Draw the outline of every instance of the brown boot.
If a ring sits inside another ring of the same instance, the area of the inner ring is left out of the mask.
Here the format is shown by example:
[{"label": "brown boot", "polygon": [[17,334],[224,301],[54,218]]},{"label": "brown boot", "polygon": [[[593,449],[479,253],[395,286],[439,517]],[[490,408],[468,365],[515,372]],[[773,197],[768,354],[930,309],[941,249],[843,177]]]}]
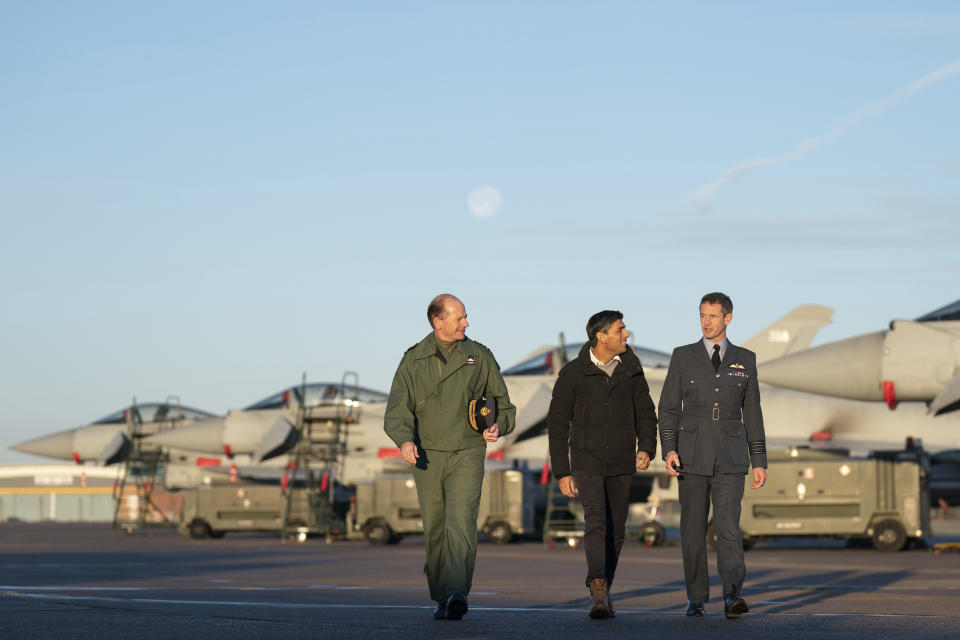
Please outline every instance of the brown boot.
[{"label": "brown boot", "polygon": [[611,617],[611,612],[607,602],[608,592],[605,579],[599,578],[591,581],[589,587],[592,603],[592,607],[588,617],[595,619],[602,619]]}]

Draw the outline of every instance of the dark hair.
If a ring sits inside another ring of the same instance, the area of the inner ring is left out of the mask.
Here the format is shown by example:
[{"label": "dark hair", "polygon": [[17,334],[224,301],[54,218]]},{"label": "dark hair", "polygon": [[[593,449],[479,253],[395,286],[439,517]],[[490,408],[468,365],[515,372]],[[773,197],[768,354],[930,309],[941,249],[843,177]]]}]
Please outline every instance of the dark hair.
[{"label": "dark hair", "polygon": [[589,343],[593,348],[597,343],[596,334],[605,332],[618,320],[622,319],[623,315],[620,311],[608,310],[604,310],[591,316],[587,323],[586,328]]},{"label": "dark hair", "polygon": [[449,299],[458,300],[456,297],[448,293],[443,293],[434,297],[428,305],[427,314],[428,321],[432,329],[434,328],[433,319],[443,315],[445,304]]},{"label": "dark hair", "polygon": [[733,309],[733,304],[731,299],[726,295],[720,292],[712,292],[703,296],[700,303],[701,305],[705,303],[712,304],[720,304],[722,312],[724,316],[731,314]]}]

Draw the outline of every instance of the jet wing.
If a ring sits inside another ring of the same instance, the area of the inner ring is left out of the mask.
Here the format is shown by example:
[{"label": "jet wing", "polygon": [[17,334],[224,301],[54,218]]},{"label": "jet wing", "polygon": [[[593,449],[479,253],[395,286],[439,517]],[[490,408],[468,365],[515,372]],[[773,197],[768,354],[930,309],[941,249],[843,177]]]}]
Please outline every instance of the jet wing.
[{"label": "jet wing", "polygon": [[295,445],[299,437],[299,433],[295,426],[284,417],[278,417],[272,424],[270,428],[258,445],[252,455],[252,459],[257,462],[261,462],[287,452]]},{"label": "jet wing", "polygon": [[930,413],[937,415],[960,409],[960,370],[930,403],[929,408]]},{"label": "jet wing", "polygon": [[99,454],[97,461],[98,466],[107,466],[125,460],[131,449],[131,442],[124,431],[117,431],[113,437]]}]

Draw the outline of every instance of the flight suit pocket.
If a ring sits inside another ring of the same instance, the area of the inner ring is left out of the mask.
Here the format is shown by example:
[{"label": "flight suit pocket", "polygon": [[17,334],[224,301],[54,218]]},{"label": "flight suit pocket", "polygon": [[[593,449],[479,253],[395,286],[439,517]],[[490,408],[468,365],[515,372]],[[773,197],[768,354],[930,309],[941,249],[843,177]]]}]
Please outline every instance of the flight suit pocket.
[{"label": "flight suit pocket", "polygon": [[734,465],[749,465],[748,449],[744,426],[741,424],[727,424],[725,428],[727,436],[727,446],[731,460]]},{"label": "flight suit pocket", "polygon": [[679,426],[677,449],[678,454],[682,466],[691,466],[695,457],[697,433],[697,425],[693,424],[688,424]]},{"label": "flight suit pocket", "polygon": [[462,369],[467,377],[466,386],[469,399],[478,399],[485,394],[485,380],[482,378],[479,366],[464,366]]}]

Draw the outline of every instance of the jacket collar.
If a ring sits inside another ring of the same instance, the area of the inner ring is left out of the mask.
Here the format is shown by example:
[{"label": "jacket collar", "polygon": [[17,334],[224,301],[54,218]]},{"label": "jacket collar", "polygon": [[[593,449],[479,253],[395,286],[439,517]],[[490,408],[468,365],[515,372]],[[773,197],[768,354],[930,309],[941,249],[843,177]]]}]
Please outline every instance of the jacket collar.
[{"label": "jacket collar", "polygon": [[[624,353],[619,354],[621,361],[621,365],[614,370],[614,376],[623,371],[631,371],[640,368],[640,362],[633,349],[629,345]],[[591,344],[588,342],[582,346],[577,358],[587,374],[604,373],[593,362],[590,356],[590,352]]]},{"label": "jacket collar", "polygon": [[[413,356],[418,359],[432,357],[434,356],[438,347],[432,331],[426,335],[413,349]],[[473,341],[465,337],[465,339],[458,342],[451,357],[455,357],[459,354],[464,354],[464,361],[467,355],[475,355],[477,350]]]},{"label": "jacket collar", "polygon": [[[735,345],[727,337],[727,347],[724,353],[724,356],[721,362],[721,368],[727,367],[732,361],[738,359],[739,355],[739,348]],[[698,357],[704,363],[712,369],[712,362],[703,344],[703,336],[689,347],[697,349]]]},{"label": "jacket collar", "polygon": [[728,367],[730,363],[734,361],[739,359],[739,350],[728,338],[728,342],[724,357],[721,363],[721,368]]}]

